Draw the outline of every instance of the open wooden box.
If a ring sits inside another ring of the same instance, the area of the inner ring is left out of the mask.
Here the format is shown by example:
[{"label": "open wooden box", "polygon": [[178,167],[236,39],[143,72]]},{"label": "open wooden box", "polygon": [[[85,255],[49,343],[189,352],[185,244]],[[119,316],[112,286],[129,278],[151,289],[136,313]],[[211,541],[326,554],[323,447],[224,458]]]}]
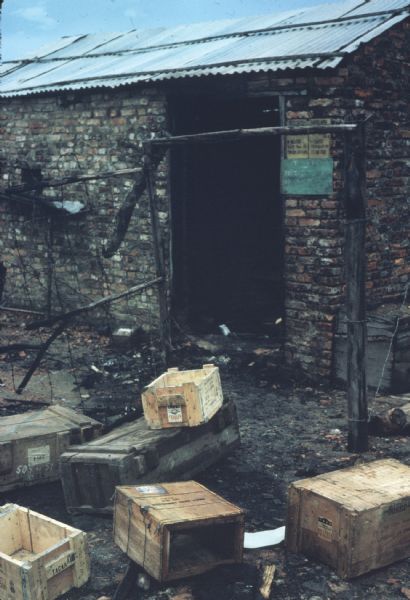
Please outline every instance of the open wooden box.
[{"label": "open wooden box", "polygon": [[74,587],[78,588],[88,580],[90,572],[88,552],[86,542],[86,534],[81,531],[15,504],[6,504],[0,508],[0,600],[53,600]]},{"label": "open wooden box", "polygon": [[117,487],[114,520],[114,540],[124,552],[158,581],[167,581],[195,575],[205,572],[219,565],[236,563],[242,561],[244,530],[244,514],[241,509],[225,500],[194,481],[176,483]]},{"label": "open wooden box", "polygon": [[145,419],[150,427],[154,429],[187,426],[196,426],[207,422],[221,407],[223,403],[223,397],[219,369],[212,364],[206,364],[200,369],[180,371],[176,368],[171,368],[146,387],[142,395],[142,401]]}]

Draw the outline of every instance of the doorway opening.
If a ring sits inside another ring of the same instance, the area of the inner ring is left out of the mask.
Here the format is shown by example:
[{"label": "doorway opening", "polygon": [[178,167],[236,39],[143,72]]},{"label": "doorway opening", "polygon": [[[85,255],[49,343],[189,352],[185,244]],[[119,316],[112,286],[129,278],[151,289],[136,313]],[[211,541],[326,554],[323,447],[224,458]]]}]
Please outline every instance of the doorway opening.
[{"label": "doorway opening", "polygon": [[[173,148],[171,156],[173,299],[174,314],[188,324],[195,333],[217,333],[219,324],[225,324],[234,331],[245,333],[261,333],[274,331],[274,322],[283,315],[283,223],[280,190],[280,137],[268,136],[230,142],[189,145]],[[203,95],[171,101],[171,115],[174,135],[279,125],[279,111],[277,98],[223,98]]]}]

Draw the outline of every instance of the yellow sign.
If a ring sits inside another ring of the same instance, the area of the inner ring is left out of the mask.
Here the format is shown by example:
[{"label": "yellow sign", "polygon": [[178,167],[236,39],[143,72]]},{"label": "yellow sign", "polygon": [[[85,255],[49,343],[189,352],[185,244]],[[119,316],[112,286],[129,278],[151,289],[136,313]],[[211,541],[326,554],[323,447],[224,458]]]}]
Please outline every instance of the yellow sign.
[{"label": "yellow sign", "polygon": [[[330,145],[331,141],[330,134],[311,134],[309,135],[287,136],[286,141],[286,158],[292,159],[313,158],[328,158],[330,155]],[[291,122],[296,126],[310,126],[331,125],[331,119],[317,119],[305,120],[299,119]]]}]

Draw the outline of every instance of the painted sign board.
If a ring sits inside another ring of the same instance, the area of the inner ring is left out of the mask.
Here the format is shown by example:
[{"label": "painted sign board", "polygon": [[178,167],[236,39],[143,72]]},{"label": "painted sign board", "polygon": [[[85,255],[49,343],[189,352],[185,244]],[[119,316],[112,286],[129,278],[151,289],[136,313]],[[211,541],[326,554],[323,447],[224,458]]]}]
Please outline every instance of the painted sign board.
[{"label": "painted sign board", "polygon": [[281,176],[282,186],[282,193],[286,195],[328,195],[333,193],[333,160],[330,158],[322,158],[306,159],[300,158],[298,159],[283,159]]},{"label": "painted sign board", "polygon": [[[330,134],[320,134],[316,134],[291,136],[286,136],[286,156],[288,159],[315,158],[328,158],[330,155],[330,148],[331,138]],[[296,126],[325,126],[331,124],[331,119],[318,119],[304,119],[292,120],[291,125]]]}]

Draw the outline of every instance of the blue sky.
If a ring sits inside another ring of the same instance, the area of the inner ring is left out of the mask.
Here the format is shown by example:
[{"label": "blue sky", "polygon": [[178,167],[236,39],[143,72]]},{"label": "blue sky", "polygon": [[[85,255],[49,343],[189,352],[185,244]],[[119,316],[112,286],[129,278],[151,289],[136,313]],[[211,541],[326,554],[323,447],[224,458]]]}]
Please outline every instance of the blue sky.
[{"label": "blue sky", "polygon": [[146,28],[228,18],[237,18],[289,10],[305,6],[337,2],[337,0],[4,0],[2,15],[2,59],[6,60],[21,57],[47,43],[65,35],[112,31],[125,31],[137,28]]}]

